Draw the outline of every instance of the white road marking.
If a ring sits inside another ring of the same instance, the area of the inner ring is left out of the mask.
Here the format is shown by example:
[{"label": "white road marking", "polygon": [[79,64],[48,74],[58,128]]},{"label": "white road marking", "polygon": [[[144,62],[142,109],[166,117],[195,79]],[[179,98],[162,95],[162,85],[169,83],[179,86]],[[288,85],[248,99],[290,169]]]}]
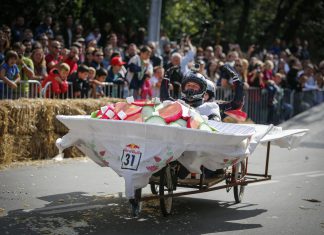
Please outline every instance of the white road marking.
[{"label": "white road marking", "polygon": [[289,175],[294,176],[308,175],[318,173],[323,173],[323,171],[312,171],[308,172],[302,172],[291,174]]},{"label": "white road marking", "polygon": [[306,177],[315,177],[324,176],[324,173],[318,173],[320,174],[306,175]]}]

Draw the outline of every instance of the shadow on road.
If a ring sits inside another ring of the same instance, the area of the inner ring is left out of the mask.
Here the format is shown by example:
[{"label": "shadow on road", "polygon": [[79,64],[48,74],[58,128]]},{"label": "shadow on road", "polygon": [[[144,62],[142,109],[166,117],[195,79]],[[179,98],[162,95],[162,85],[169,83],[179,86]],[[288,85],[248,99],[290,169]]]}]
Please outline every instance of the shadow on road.
[{"label": "shadow on road", "polygon": [[174,213],[168,217],[164,217],[160,214],[158,201],[154,201],[144,202],[140,216],[136,218],[130,217],[130,209],[127,199],[112,195],[94,196],[90,196],[82,192],[71,192],[73,193],[52,195],[39,198],[39,199],[50,202],[44,207],[29,211],[18,210],[9,212],[7,216],[0,218],[0,234],[58,234],[63,235],[67,234],[71,235],[76,234],[184,234],[197,234],[212,233],[250,229],[262,227],[262,224],[247,223],[245,219],[249,219],[267,211],[263,209],[249,209],[253,204],[242,203],[236,204],[222,201],[182,197],[174,199]]}]

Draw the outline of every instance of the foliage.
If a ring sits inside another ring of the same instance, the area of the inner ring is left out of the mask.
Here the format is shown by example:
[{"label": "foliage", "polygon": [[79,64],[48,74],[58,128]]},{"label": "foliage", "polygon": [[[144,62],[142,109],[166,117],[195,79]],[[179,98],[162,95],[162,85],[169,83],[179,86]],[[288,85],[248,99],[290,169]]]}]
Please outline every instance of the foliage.
[{"label": "foliage", "polygon": [[[195,34],[193,40],[197,43],[202,43],[203,46],[216,44],[239,43],[245,50],[252,42],[261,46],[270,46],[275,38],[281,38],[289,44],[297,37],[308,40],[314,56],[324,57],[323,41],[324,31],[324,2],[320,0],[163,0],[161,28],[172,40],[179,40],[183,33],[191,35]],[[18,0],[2,1],[0,20],[1,24],[10,24],[17,15],[24,15],[28,24],[32,27],[36,27],[46,14],[52,14],[54,21],[63,22],[66,16],[70,14],[75,18],[79,18],[84,27],[89,30],[96,25],[103,28],[106,22],[110,22],[113,30],[125,34],[129,39],[137,29],[148,25],[150,0],[125,0],[117,1],[98,0],[94,1],[88,0],[36,0],[30,1]],[[205,21],[211,22],[210,26],[206,27]]]}]

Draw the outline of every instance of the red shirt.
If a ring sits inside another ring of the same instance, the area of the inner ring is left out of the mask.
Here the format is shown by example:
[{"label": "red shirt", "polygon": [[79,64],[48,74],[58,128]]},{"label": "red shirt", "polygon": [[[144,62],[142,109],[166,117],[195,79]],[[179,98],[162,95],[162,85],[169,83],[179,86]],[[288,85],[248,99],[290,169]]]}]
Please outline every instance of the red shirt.
[{"label": "red shirt", "polygon": [[[59,74],[59,72],[57,68],[53,68],[49,73],[49,75],[44,79],[42,83],[42,87],[44,87],[47,83],[52,82],[51,89],[52,93],[57,94],[55,95],[66,93],[68,89],[68,84],[66,80],[63,80],[62,83],[60,83],[54,78],[58,77],[61,78]],[[47,90],[46,95],[46,97],[50,97],[50,93],[49,90]]]}]

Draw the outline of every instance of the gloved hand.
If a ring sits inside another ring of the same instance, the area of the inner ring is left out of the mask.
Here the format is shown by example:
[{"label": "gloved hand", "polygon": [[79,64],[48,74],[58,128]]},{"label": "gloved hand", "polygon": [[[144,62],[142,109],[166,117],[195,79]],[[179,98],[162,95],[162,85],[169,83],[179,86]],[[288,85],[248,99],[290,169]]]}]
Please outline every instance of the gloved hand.
[{"label": "gloved hand", "polygon": [[235,82],[240,80],[239,77],[239,75],[237,73],[230,65],[226,64],[220,67],[221,74],[221,77],[225,78],[227,80],[231,80],[234,84]]}]

